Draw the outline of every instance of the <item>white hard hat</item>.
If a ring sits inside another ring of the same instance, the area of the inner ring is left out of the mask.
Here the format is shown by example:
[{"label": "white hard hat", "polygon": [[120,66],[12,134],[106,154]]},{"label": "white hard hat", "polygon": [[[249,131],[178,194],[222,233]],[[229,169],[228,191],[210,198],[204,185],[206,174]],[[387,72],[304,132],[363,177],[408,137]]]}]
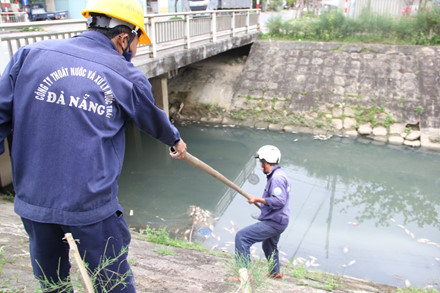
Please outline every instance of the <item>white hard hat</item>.
[{"label": "white hard hat", "polygon": [[276,147],[272,145],[265,145],[260,148],[257,153],[256,158],[263,160],[271,164],[277,164],[280,162],[281,158],[281,154],[280,150]]}]

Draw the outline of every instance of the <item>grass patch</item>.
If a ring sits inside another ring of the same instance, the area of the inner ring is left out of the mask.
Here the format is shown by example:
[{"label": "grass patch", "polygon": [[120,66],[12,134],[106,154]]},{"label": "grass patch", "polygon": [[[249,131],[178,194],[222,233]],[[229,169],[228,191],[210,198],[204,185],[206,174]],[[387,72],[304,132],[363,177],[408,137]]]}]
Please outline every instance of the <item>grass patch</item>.
[{"label": "grass patch", "polygon": [[440,9],[437,7],[432,7],[427,11],[421,8],[414,16],[406,17],[394,18],[390,16],[378,15],[371,13],[368,9],[364,9],[358,18],[349,18],[344,16],[342,12],[336,11],[327,12],[317,16],[298,18],[283,20],[280,15],[274,16],[268,19],[267,26],[270,32],[262,35],[261,39],[289,40],[296,41],[329,41],[346,42],[377,43],[399,45],[423,45],[427,46],[440,44]]},{"label": "grass patch", "polygon": [[174,256],[178,255],[177,254],[171,247],[167,246],[161,246],[153,250],[156,253],[163,256],[169,255]]},{"label": "grass patch", "polygon": [[207,251],[200,243],[194,242],[189,242],[175,238],[171,238],[165,227],[161,229],[155,229],[147,226],[145,230],[141,231],[141,237],[142,239],[153,243],[160,244],[167,246],[169,246],[187,249],[191,249],[201,251]]}]

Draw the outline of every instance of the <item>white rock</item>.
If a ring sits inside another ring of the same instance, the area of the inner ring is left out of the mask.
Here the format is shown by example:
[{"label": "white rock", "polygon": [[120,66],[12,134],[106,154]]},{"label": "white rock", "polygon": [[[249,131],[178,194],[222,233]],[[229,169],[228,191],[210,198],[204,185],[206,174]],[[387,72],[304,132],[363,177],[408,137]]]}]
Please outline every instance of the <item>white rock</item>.
[{"label": "white rock", "polygon": [[405,138],[406,140],[415,141],[413,140],[418,140],[420,138],[421,132],[419,131],[415,131],[411,130]]},{"label": "white rock", "polygon": [[353,118],[348,117],[344,118],[344,129],[350,130],[351,129],[355,129],[356,125],[357,125],[357,121]]},{"label": "white rock", "polygon": [[405,130],[405,125],[401,123],[395,123],[391,125],[390,124],[390,129],[389,133],[392,134],[399,134],[404,132]]},{"label": "white rock", "polygon": [[382,126],[376,126],[378,127],[374,127],[372,131],[373,133],[373,135],[378,136],[386,136],[388,132],[386,128]]},{"label": "white rock", "polygon": [[404,143],[404,145],[412,147],[419,147],[421,146],[421,142],[419,140],[415,140],[411,141],[412,140],[406,140],[405,138]]},{"label": "white rock", "polygon": [[[422,133],[420,141],[421,141],[421,147],[428,150],[435,151],[440,151],[440,143],[435,143],[430,140],[430,137],[432,136],[426,135]],[[434,138],[438,136],[433,137]]]},{"label": "white rock", "polygon": [[355,112],[352,108],[348,107],[347,106],[344,110],[344,114],[347,116],[355,116]]},{"label": "white rock", "polygon": [[381,142],[388,142],[388,137],[385,135],[375,135],[373,138],[374,141]]},{"label": "white rock", "polygon": [[341,108],[337,107],[338,108],[335,108],[332,110],[332,114],[334,117],[338,117],[342,115],[343,114],[343,110]]},{"label": "white rock", "polygon": [[356,137],[358,136],[358,132],[355,130],[348,130],[344,132],[345,134],[346,135],[350,137]]},{"label": "white rock", "polygon": [[391,136],[388,138],[388,142],[391,144],[396,145],[402,145],[404,141],[404,138],[403,137],[394,135],[395,136]]},{"label": "white rock", "polygon": [[332,126],[337,130],[341,130],[343,127],[343,123],[341,119],[332,119]]},{"label": "white rock", "polygon": [[359,134],[364,135],[368,135],[372,133],[372,129],[370,123],[366,123],[368,124],[363,124],[359,126],[358,130]]}]

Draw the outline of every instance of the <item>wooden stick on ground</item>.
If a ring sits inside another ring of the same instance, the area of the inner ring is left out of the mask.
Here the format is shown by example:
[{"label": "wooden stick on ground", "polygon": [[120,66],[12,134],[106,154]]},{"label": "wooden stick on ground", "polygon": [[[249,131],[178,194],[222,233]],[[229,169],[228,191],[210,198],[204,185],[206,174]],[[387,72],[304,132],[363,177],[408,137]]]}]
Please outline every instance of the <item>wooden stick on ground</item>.
[{"label": "wooden stick on ground", "polygon": [[238,270],[240,271],[239,272],[242,291],[244,293],[251,293],[252,291],[250,280],[249,276],[248,271],[246,268],[242,268]]},{"label": "wooden stick on ground", "polygon": [[76,244],[71,233],[66,233],[65,235],[65,239],[67,239],[70,249],[71,252],[73,253],[76,264],[78,265],[82,280],[87,293],[94,293],[93,286],[91,282],[90,278],[83,263]]}]

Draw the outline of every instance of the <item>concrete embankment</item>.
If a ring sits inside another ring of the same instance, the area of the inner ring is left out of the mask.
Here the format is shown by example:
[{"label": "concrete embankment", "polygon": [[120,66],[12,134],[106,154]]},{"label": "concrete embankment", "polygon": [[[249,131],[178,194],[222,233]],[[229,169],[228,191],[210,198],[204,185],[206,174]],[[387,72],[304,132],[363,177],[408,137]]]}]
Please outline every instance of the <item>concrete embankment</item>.
[{"label": "concrete embankment", "polygon": [[440,47],[374,45],[366,44],[317,43],[258,41],[252,45],[249,53],[237,51],[230,53],[229,57],[224,55],[195,64],[187,68],[170,82],[170,100],[174,103],[170,113],[177,119],[229,124],[237,124],[267,129],[324,134],[336,134],[369,139],[373,141],[440,151]]}]

